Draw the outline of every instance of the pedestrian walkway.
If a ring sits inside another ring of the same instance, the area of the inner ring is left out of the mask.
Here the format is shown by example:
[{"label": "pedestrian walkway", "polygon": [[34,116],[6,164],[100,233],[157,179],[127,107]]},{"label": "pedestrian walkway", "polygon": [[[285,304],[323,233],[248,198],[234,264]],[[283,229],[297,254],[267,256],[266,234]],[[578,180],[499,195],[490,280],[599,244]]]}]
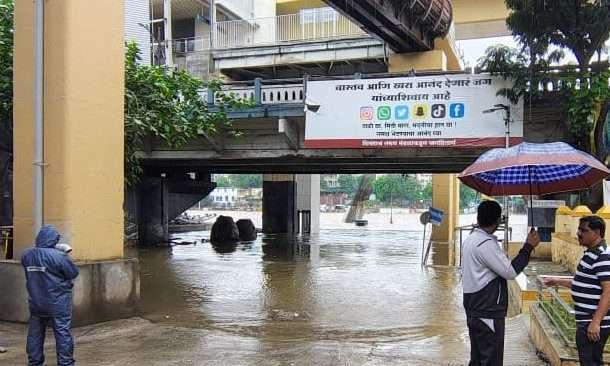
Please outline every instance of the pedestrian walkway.
[{"label": "pedestrian walkway", "polygon": [[[297,342],[276,342],[266,345],[254,337],[230,334],[221,330],[188,328],[156,323],[140,318],[134,318],[78,328],[74,331],[76,340],[76,358],[78,366],[162,366],[195,365],[351,365],[467,365],[467,350],[444,361],[433,355],[424,356],[426,345],[435,342],[434,337],[414,342],[377,342],[373,340],[352,341],[328,340]],[[529,341],[526,328],[526,318],[520,316],[507,320],[506,350],[505,365],[541,366],[546,364],[539,359]],[[23,324],[0,323],[1,343],[8,347],[8,352],[0,355],[0,365],[12,366],[25,364],[25,346],[26,328]],[[48,365],[55,364],[53,336],[49,332],[46,350]]]}]

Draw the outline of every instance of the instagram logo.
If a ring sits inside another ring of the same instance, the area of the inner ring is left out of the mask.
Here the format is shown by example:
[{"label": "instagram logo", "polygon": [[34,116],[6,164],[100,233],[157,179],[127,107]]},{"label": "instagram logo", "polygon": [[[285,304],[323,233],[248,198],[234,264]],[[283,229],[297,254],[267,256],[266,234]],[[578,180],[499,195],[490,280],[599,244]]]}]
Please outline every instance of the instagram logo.
[{"label": "instagram logo", "polygon": [[360,110],[360,119],[363,120],[372,120],[374,115],[374,111],[372,107],[361,107]]}]

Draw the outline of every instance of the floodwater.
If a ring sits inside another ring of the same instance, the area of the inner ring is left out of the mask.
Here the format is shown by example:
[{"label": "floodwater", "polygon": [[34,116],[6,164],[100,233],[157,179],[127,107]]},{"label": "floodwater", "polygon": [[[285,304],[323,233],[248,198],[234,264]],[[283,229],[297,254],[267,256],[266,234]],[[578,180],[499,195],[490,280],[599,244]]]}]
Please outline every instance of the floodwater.
[{"label": "floodwater", "polygon": [[[176,233],[174,240],[186,244],[167,248],[140,249],[142,309],[144,317],[156,323],[182,328],[204,329],[217,335],[214,341],[244,364],[249,364],[253,352],[257,353],[258,364],[440,364],[464,364],[468,359],[469,348],[463,309],[459,271],[447,265],[446,247],[436,246],[432,248],[431,261],[434,266],[421,267],[422,226],[417,221],[417,215],[393,211],[393,224],[389,224],[387,213],[369,214],[369,227],[356,227],[340,223],[340,214],[322,214],[322,229],[319,234],[296,238],[260,234],[256,241],[227,247],[215,247],[201,240],[209,238],[209,232]],[[515,349],[507,344],[507,364],[540,364],[523,334],[523,322],[509,322],[507,339],[516,338],[527,346]],[[239,359],[240,345],[248,344],[249,356]],[[251,216],[258,213],[234,213],[235,219]]]}]

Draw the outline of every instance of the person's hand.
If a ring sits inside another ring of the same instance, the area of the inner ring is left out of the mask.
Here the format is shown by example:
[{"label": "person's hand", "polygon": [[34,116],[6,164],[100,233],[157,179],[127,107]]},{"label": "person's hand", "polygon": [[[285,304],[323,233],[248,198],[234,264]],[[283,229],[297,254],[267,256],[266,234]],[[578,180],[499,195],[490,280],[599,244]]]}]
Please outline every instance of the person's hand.
[{"label": "person's hand", "polygon": [[534,248],[538,246],[540,242],[540,238],[538,232],[534,229],[532,228],[528,234],[527,236],[526,243],[530,244]]},{"label": "person's hand", "polygon": [[596,342],[600,340],[600,324],[592,320],[588,327],[587,331],[587,335],[590,341]]},{"label": "person's hand", "polygon": [[558,285],[557,280],[557,278],[553,277],[545,277],[541,280],[543,281],[543,285],[547,287],[554,286]]}]

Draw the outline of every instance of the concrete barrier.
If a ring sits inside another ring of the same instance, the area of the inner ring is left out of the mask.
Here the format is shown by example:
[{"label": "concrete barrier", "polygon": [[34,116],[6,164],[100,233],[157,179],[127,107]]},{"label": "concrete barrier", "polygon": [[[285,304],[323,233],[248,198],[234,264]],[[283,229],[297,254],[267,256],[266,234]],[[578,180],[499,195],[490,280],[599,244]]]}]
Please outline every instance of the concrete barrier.
[{"label": "concrete barrier", "polygon": [[555,215],[555,233],[571,233],[571,219],[573,211],[567,206],[561,206],[557,208]]},{"label": "concrete barrier", "polygon": [[[140,287],[138,263],[137,259],[124,259],[120,260],[76,263],[81,273],[74,283],[73,302],[73,325],[77,326],[133,316],[139,314]],[[27,293],[23,268],[18,261],[0,261],[0,320],[18,322],[27,322],[29,318],[29,311],[27,301]]]}]

